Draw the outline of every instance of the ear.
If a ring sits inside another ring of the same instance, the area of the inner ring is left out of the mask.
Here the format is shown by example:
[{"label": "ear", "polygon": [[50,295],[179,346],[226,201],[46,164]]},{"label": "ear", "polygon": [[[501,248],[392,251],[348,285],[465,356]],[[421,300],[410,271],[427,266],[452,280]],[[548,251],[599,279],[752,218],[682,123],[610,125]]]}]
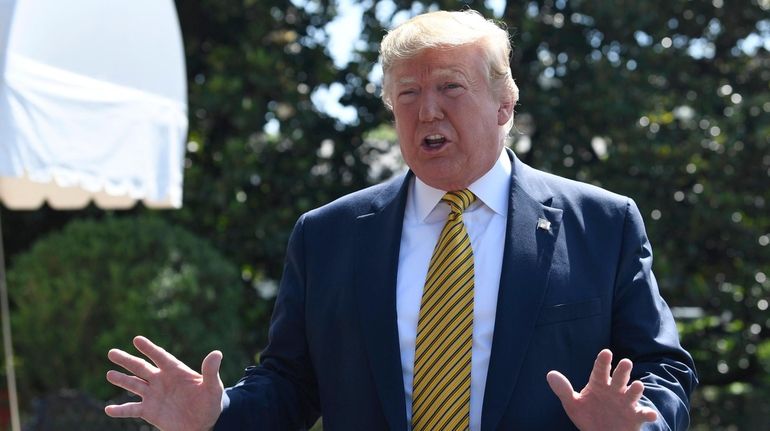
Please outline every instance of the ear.
[{"label": "ear", "polygon": [[498,121],[498,125],[506,125],[513,115],[514,103],[509,100],[501,101],[497,113]]}]

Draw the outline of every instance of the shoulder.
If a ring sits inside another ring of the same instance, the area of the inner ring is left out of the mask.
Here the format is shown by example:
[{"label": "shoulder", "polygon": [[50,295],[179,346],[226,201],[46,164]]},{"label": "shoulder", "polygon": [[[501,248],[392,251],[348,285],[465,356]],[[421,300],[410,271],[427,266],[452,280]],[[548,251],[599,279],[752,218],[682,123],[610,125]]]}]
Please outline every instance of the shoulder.
[{"label": "shoulder", "polygon": [[404,173],[396,176],[386,181],[340,197],[322,206],[305,213],[302,218],[306,219],[321,220],[332,218],[334,219],[355,217],[380,210],[381,208],[390,204],[398,198],[406,190],[405,186],[409,179],[409,174]]},{"label": "shoulder", "polygon": [[517,160],[514,176],[513,187],[520,187],[533,198],[550,206],[564,210],[568,214],[582,215],[594,219],[620,218],[624,219],[630,212],[638,212],[636,205],[630,197],[619,194],[594,185],[566,178],[533,168]]}]

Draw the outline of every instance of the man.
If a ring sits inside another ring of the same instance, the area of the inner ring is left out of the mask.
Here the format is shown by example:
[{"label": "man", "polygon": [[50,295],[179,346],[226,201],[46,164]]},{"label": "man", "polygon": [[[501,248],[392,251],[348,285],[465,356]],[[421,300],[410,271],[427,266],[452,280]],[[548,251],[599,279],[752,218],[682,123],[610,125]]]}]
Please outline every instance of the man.
[{"label": "man", "polygon": [[401,150],[410,172],[386,183],[349,195],[300,217],[288,245],[286,265],[270,329],[270,340],[258,366],[247,368],[244,379],[225,392],[217,374],[222,355],[214,351],[204,359],[199,375],[145,338],[137,337],[134,345],[156,365],[113,348],[107,356],[134,375],[110,371],[107,380],[142,397],[142,402],[105,408],[110,416],[143,418],[165,430],[289,430],[309,428],[321,413],[326,430],[590,430],[687,429],[689,396],[696,383],[692,360],[679,344],[676,326],[651,273],[652,255],[639,212],[631,199],[534,170],[521,163],[504,145],[518,96],[508,63],[510,45],[507,33],[474,11],[429,13],[415,18],[391,31],[380,46],[384,73],[383,100],[393,112]]}]

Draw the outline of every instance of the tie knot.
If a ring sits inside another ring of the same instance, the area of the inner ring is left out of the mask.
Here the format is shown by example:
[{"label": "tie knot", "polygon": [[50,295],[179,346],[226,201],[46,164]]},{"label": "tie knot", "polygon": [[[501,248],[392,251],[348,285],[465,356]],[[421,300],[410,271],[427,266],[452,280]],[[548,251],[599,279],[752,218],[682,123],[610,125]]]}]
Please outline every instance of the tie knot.
[{"label": "tie knot", "polygon": [[463,189],[463,190],[447,192],[441,200],[449,205],[452,213],[461,213],[471,205],[476,200],[476,196],[472,192],[467,189]]}]

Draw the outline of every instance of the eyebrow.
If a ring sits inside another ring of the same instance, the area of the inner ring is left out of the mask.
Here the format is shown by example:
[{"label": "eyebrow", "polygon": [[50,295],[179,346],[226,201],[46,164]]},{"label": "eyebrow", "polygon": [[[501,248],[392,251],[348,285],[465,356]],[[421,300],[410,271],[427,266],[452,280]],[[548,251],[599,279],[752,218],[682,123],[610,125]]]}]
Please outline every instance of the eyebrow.
[{"label": "eyebrow", "polygon": [[463,71],[458,68],[453,68],[439,68],[430,74],[435,75],[442,77],[450,77],[454,78],[458,77],[463,79],[468,80],[466,75]]},{"label": "eyebrow", "polygon": [[[428,73],[432,76],[436,76],[442,78],[451,78],[455,79],[460,78],[470,83],[470,81],[464,72],[463,72],[458,68],[450,67],[445,68],[438,68],[431,71]],[[406,76],[404,77],[400,77],[396,82],[397,85],[408,85],[412,84],[417,83],[418,79],[413,76]]]}]

